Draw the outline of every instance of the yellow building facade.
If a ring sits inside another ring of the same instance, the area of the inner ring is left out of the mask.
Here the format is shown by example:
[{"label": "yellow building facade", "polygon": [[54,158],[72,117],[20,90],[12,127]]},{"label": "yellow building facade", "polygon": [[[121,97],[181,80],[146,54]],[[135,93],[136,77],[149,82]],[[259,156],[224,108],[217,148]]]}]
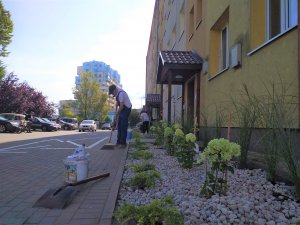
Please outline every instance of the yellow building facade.
[{"label": "yellow building facade", "polygon": [[[147,71],[146,88],[146,94],[153,93],[162,95],[161,109],[165,115],[170,114],[165,112],[172,110],[171,104],[166,102],[176,93],[176,81],[174,77],[178,76],[181,70],[175,70],[175,65],[169,71],[161,55],[162,51],[188,51],[201,57],[202,65],[200,70],[189,69],[190,75],[180,83],[177,98],[181,96],[180,106],[182,110],[180,116],[183,121],[188,121],[191,117],[194,124],[201,124],[201,115],[207,114],[209,126],[215,126],[216,117],[219,111],[222,111],[225,121],[222,127],[235,126],[234,122],[229,119],[234,110],[233,99],[241,99],[241,93],[245,85],[251,94],[258,96],[266,96],[274,87],[276,92],[281,93],[282,87],[286,88],[285,93],[297,108],[290,117],[295,118],[294,128],[299,128],[300,120],[299,97],[300,84],[299,71],[299,31],[298,24],[299,6],[297,0],[191,0],[183,1],[157,0],[154,12],[147,57]],[[160,75],[158,69],[160,65],[170,78],[168,84],[162,84],[161,80],[156,80]],[[172,90],[170,95],[165,94],[171,86]]]}]

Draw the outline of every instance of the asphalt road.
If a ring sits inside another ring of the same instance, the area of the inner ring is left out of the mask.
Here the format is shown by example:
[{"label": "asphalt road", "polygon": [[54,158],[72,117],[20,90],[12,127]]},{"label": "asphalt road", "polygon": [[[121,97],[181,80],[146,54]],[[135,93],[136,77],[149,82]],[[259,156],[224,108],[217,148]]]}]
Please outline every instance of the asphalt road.
[{"label": "asphalt road", "polygon": [[[116,166],[112,164],[117,157],[113,154],[121,154],[117,151],[100,151],[101,147],[108,142],[110,131],[87,132],[69,131],[59,131],[57,132],[38,132],[17,134],[5,133],[0,133],[0,220],[0,224],[11,225],[31,224],[35,225],[54,224],[92,224],[90,225],[98,224],[108,194],[119,164],[115,162]],[[63,159],[72,154],[77,146],[86,144],[86,151],[90,153],[89,173],[88,176],[94,176],[109,171],[111,176],[103,181],[84,185],[81,192],[67,209],[57,211],[35,208],[32,207],[34,203],[47,189],[61,186],[64,181],[64,170]],[[112,141],[114,144],[116,137],[116,132],[114,132]],[[95,192],[102,191],[96,196],[92,188],[95,188]],[[100,198],[96,202],[95,198]]]}]

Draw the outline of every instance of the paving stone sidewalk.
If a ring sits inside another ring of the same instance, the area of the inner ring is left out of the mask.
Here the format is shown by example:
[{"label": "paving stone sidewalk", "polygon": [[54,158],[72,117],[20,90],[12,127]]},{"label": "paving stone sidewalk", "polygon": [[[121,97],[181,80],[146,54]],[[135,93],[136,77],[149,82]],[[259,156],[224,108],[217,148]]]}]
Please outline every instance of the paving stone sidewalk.
[{"label": "paving stone sidewalk", "polygon": [[32,207],[38,198],[50,188],[62,186],[64,181],[63,172],[62,159],[67,155],[73,151],[69,150],[61,151],[55,150],[51,151],[41,150],[33,150],[28,154],[1,154],[0,157],[0,225],[110,225],[112,221],[112,217],[127,154],[128,149],[112,150],[99,150],[99,147],[90,151],[91,155],[89,176],[94,176],[102,173],[109,172],[110,176],[98,181],[94,181],[81,185],[79,191],[69,206],[64,209],[57,209],[35,208]]}]

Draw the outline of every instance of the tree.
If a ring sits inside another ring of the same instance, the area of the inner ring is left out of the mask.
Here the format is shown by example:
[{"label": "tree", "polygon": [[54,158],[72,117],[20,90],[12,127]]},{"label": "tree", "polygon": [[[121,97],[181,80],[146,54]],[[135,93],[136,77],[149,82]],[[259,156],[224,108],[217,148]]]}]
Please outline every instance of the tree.
[{"label": "tree", "polygon": [[[6,48],[11,42],[13,29],[13,23],[11,19],[10,20],[10,15],[9,11],[5,10],[3,6],[2,1],[0,0],[0,57],[7,57],[8,55]],[[0,59],[0,81],[5,75],[5,67]]]},{"label": "tree", "polygon": [[108,95],[100,90],[100,85],[91,72],[87,73],[84,72],[81,77],[80,84],[76,86],[73,90],[79,111],[80,115],[79,115],[81,119],[92,119],[101,121],[105,118],[107,114],[109,109],[106,103]]},{"label": "tree", "polygon": [[72,111],[71,107],[67,104],[63,104],[62,107],[62,111],[61,109],[60,116],[63,117],[69,117],[73,118],[77,116],[72,112]]},{"label": "tree", "polygon": [[135,109],[133,109],[130,114],[129,119],[129,123],[131,127],[135,126],[139,121],[140,123],[140,117],[139,112]]},{"label": "tree", "polygon": [[11,73],[2,80],[0,80],[0,112],[12,112],[24,114],[27,113],[34,112],[36,116],[46,117],[51,116],[54,114],[56,106],[54,103],[49,103],[46,97],[40,92],[29,86],[26,82],[20,83],[18,82],[19,80],[15,74]]}]

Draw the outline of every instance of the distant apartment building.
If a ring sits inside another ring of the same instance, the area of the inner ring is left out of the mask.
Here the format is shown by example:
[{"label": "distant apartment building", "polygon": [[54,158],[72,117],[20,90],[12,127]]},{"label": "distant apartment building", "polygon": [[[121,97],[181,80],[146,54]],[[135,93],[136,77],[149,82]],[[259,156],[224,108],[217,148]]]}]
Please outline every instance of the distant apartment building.
[{"label": "distant apartment building", "polygon": [[[110,66],[103,62],[97,61],[92,61],[88,62],[85,62],[80,66],[77,67],[77,75],[75,78],[75,85],[81,84],[80,83],[81,77],[84,71],[85,72],[92,72],[97,80],[99,81],[101,91],[108,93],[108,89],[109,85],[114,84],[119,87],[121,87],[122,86],[120,82],[120,75],[117,71],[112,69]],[[110,111],[114,111],[115,104],[115,100],[111,97],[109,97],[108,100],[108,104],[110,107]]]},{"label": "distant apartment building", "polygon": [[92,61],[88,62],[84,62],[82,66],[78,66],[77,69],[77,75],[75,78],[75,83],[77,86],[80,82],[80,77],[82,76],[83,72],[92,72],[98,81],[100,85],[101,90],[104,92],[108,92],[108,87],[110,84],[114,84],[118,86],[121,86],[120,81],[120,77],[119,73],[115,70],[114,70],[108,65],[103,62],[95,61]]}]

